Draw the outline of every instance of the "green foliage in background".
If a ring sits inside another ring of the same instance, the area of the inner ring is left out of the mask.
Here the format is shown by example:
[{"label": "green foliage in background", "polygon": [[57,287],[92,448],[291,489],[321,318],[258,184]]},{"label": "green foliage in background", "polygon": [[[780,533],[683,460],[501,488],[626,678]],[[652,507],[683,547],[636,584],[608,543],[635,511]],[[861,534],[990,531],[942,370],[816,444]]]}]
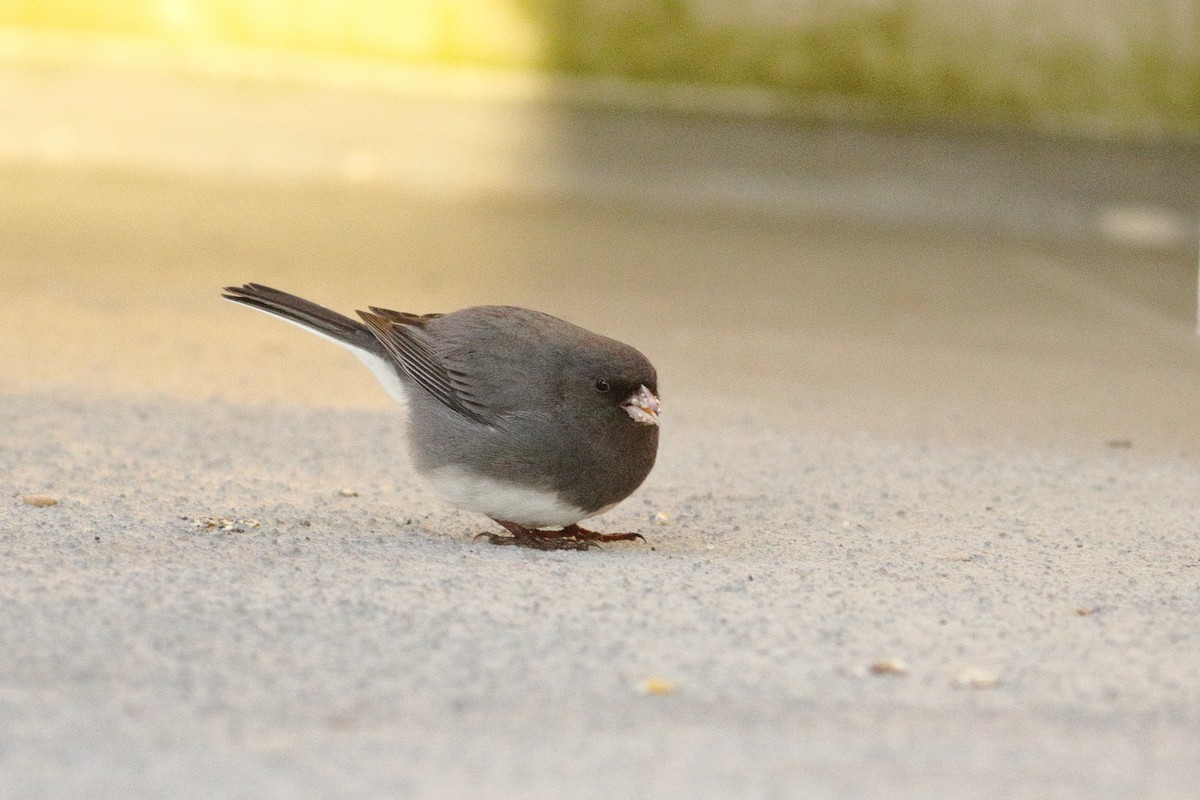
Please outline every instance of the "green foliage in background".
[{"label": "green foliage in background", "polygon": [[[913,2],[898,2],[868,10],[860,8],[824,14],[795,27],[702,23],[682,0],[654,0],[613,6],[581,0],[529,3],[545,16],[552,43],[546,64],[555,69],[579,75],[618,75],[645,81],[678,81],[781,89],[800,109],[815,98],[862,100],[878,114],[909,118],[945,118],[1128,131],[1200,133],[1200,55],[1189,59],[1171,49],[1172,36],[1145,34],[1147,8],[1134,1],[1130,5],[1140,24],[1130,24],[1120,50],[1109,53],[1082,37],[1060,37],[1050,46],[1035,47],[982,25],[958,25],[955,32],[940,30],[918,14]],[[1036,28],[1036,18],[1018,22]]]}]

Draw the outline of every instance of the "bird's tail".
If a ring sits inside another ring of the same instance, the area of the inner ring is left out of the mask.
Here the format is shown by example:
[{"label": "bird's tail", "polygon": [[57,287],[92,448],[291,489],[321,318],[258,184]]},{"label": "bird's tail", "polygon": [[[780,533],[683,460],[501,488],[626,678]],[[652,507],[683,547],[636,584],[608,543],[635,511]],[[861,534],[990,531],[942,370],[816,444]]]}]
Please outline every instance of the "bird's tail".
[{"label": "bird's tail", "polygon": [[383,349],[369,329],[362,323],[300,297],[261,284],[249,283],[238,287],[225,287],[223,296],[227,299],[268,313],[332,339],[340,345],[365,350],[373,354],[384,355]]},{"label": "bird's tail", "polygon": [[268,313],[303,328],[347,349],[368,368],[392,398],[403,406],[407,401],[407,392],[396,363],[390,357],[386,349],[366,325],[304,299],[266,286],[251,283],[238,287],[225,287],[223,296],[227,299]]}]

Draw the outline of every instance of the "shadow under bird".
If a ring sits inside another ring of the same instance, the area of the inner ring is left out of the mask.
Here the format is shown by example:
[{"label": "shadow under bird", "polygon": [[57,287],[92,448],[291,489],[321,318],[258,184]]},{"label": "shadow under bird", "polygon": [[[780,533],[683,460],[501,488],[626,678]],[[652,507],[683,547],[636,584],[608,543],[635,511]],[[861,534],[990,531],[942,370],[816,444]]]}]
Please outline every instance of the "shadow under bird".
[{"label": "shadow under bird", "polygon": [[483,533],[492,543],[547,549],[586,549],[598,542],[640,539],[637,533],[596,533],[577,524],[612,508],[639,487],[654,465],[658,442],[659,403],[655,368],[633,347],[540,312],[512,306],[476,306],[449,313],[419,315],[372,307],[355,320],[289,293],[254,283],[224,289],[225,298],[284,319],[348,349],[367,366],[393,399],[408,407],[408,439],[415,467],[441,497],[458,508],[487,515],[511,534]]}]

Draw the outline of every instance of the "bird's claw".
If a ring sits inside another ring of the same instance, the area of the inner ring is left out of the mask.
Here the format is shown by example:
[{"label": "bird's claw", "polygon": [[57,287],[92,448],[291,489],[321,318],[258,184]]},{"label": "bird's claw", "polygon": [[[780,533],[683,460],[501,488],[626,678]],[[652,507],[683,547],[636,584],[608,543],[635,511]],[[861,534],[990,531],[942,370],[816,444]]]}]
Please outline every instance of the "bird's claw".
[{"label": "bird's claw", "polygon": [[577,524],[572,524],[555,533],[557,535],[567,536],[582,541],[600,542],[646,540],[641,534],[628,532],[604,534],[579,527]]}]

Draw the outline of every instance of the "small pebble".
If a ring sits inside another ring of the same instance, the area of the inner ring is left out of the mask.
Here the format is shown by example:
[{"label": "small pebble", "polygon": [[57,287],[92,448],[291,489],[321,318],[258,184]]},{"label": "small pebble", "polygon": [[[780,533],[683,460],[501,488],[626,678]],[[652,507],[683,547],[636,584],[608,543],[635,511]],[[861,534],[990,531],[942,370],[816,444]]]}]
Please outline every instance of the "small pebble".
[{"label": "small pebble", "polygon": [[653,518],[653,523],[657,525],[664,526],[670,524],[670,516],[665,512],[660,511],[655,514]]},{"label": "small pebble", "polygon": [[199,518],[193,523],[194,527],[209,529],[218,529],[224,532],[235,532],[240,533],[245,532],[247,528],[256,528],[260,526],[260,522],[255,519],[234,519],[205,516]]},{"label": "small pebble", "polygon": [[908,667],[905,662],[899,659],[884,659],[873,662],[870,666],[870,672],[875,675],[880,675],[903,676],[908,674]]},{"label": "small pebble", "polygon": [[46,507],[58,505],[58,499],[44,495],[28,495],[21,497],[22,502],[28,505],[36,507]]},{"label": "small pebble", "polygon": [[956,687],[963,688],[988,689],[997,687],[1000,682],[999,676],[994,672],[980,667],[966,666],[954,673],[951,680]]},{"label": "small pebble", "polygon": [[343,488],[339,490],[338,494],[343,497],[357,497],[359,496],[358,492],[353,489],[349,488]]},{"label": "small pebble", "polygon": [[638,690],[643,694],[654,696],[668,695],[673,689],[673,684],[669,681],[659,678],[648,678],[639,685]]}]

